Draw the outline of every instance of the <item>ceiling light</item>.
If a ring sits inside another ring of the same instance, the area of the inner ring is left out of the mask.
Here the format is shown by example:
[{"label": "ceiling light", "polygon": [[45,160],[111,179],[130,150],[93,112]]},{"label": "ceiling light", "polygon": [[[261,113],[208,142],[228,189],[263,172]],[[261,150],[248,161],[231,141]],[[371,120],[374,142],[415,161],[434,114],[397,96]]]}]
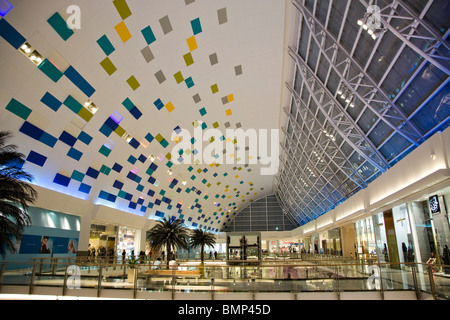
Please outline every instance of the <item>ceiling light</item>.
[{"label": "ceiling light", "polygon": [[173,173],[171,169],[170,169],[167,171],[169,175],[172,175]]},{"label": "ceiling light", "polygon": [[375,32],[371,35],[372,39],[375,40],[381,36],[384,32],[386,32],[387,29],[384,28],[380,30]]},{"label": "ceiling light", "polygon": [[185,180],[181,182],[183,183],[181,184],[186,185],[187,183],[187,181]]}]

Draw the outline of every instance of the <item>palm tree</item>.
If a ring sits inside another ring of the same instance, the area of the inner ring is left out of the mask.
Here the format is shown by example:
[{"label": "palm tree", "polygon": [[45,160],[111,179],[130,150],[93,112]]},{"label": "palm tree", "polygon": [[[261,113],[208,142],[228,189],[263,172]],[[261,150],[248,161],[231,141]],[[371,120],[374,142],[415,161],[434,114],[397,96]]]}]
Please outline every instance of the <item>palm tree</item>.
[{"label": "palm tree", "polygon": [[150,244],[151,249],[157,251],[161,250],[161,248],[166,247],[167,253],[167,264],[168,266],[172,254],[172,250],[176,248],[188,249],[188,244],[187,240],[189,236],[188,229],[184,227],[180,219],[169,219],[163,218],[163,221],[157,221],[157,223],[150,231],[148,237]]},{"label": "palm tree", "polygon": [[24,227],[31,224],[31,219],[27,213],[28,207],[28,203],[33,203],[37,197],[37,193],[32,186],[24,181],[32,182],[33,177],[21,168],[24,162],[25,156],[17,151],[17,146],[6,143],[11,136],[10,132],[2,131],[0,133],[0,254],[4,257],[7,251],[14,251],[15,242],[21,240]]},{"label": "palm tree", "polygon": [[203,264],[204,260],[204,250],[205,246],[207,246],[211,248],[213,248],[215,244],[215,237],[213,234],[205,232],[204,231],[200,229],[195,229],[197,230],[194,230],[190,240],[190,244],[193,248],[198,247],[202,248],[201,249],[201,264]]}]

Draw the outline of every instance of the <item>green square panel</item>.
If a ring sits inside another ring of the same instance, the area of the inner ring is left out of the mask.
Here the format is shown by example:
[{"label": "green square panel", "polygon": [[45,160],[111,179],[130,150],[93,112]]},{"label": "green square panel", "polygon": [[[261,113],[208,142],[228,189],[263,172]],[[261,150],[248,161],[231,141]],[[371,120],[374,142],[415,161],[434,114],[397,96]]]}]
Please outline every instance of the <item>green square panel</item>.
[{"label": "green square panel", "polygon": [[53,80],[56,84],[63,75],[63,73],[52,63],[47,59],[45,59],[39,66],[38,68],[52,80]]},{"label": "green square panel", "polygon": [[99,152],[105,156],[106,157],[108,157],[110,155],[111,151],[112,150],[108,148],[104,145],[100,148]]},{"label": "green square panel", "polygon": [[66,41],[74,34],[73,30],[69,28],[66,22],[62,16],[57,12],[54,15],[47,20],[48,22],[52,27],[60,36],[64,41]]},{"label": "green square panel", "polygon": [[27,120],[32,111],[32,110],[27,107],[18,101],[14,99],[12,99],[8,104],[6,107],[6,109],[24,120]]},{"label": "green square panel", "polygon": [[111,170],[112,169],[106,166],[107,165],[102,165],[102,168],[101,166],[100,172],[106,175],[107,177],[110,174]]}]

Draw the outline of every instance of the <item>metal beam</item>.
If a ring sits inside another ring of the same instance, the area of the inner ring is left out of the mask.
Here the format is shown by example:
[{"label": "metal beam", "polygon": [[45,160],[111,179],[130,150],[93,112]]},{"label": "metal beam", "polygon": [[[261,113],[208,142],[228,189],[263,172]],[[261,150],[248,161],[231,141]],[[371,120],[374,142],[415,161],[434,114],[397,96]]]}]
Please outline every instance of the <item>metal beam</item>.
[{"label": "metal beam", "polygon": [[[413,50],[425,59],[434,65],[442,71],[448,75],[450,75],[450,70],[435,59],[439,57],[430,55],[411,42],[408,38],[389,23],[385,20],[383,16],[379,18],[381,23],[385,28],[391,32],[398,38],[406,44]],[[415,22],[422,25],[425,29],[427,27],[422,20],[417,17],[411,16],[412,19],[415,19]],[[441,39],[435,37],[435,46],[438,46],[446,42]],[[410,10],[407,5],[400,1],[396,0],[396,2],[402,5],[405,10]],[[370,5],[364,0],[359,0],[366,8]]]},{"label": "metal beam", "polygon": [[[346,89],[350,90],[354,97],[359,99],[364,105],[380,119],[384,122],[393,130],[415,145],[418,146],[422,137],[419,130],[409,122],[401,110],[394,105],[387,95],[377,85],[374,80],[368,76],[354,59],[329,32],[311,12],[296,0],[292,0],[294,5],[307,20],[311,23],[307,25],[313,38],[332,68],[339,76]],[[343,62],[347,62],[349,68],[342,72],[326,53],[328,49],[320,46],[320,42],[317,36],[318,32],[331,39],[336,50],[345,55]],[[357,88],[361,85],[362,79],[367,81],[366,85],[372,88],[376,92],[380,94],[383,99],[382,101],[374,100],[373,97],[369,99],[358,92]],[[403,122],[398,125],[394,125],[385,115],[387,111],[392,108],[400,115],[398,119]],[[348,73],[346,76],[347,70],[354,67],[361,78],[357,84],[352,83],[347,79]],[[371,104],[376,101],[380,105],[382,105],[385,111],[381,113]],[[405,127],[410,128],[410,131],[404,131]]]}]

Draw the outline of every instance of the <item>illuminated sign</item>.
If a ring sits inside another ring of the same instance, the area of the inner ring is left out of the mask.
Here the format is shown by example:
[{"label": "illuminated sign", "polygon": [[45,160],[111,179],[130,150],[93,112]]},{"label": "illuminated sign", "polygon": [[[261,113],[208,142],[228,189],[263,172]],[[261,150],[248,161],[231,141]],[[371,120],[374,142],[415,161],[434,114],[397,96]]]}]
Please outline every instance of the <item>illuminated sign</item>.
[{"label": "illuminated sign", "polygon": [[440,213],[440,209],[439,200],[437,195],[435,195],[429,198],[429,204],[430,210],[432,214],[438,214]]}]

